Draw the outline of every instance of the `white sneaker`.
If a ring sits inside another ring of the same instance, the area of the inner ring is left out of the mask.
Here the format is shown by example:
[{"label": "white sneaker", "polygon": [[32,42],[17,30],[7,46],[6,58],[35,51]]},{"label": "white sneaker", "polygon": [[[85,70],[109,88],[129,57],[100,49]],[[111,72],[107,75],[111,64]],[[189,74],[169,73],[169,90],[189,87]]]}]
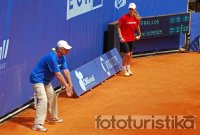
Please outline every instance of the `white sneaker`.
[{"label": "white sneaker", "polygon": [[133,75],[132,71],[129,69],[127,72],[131,75]]},{"label": "white sneaker", "polygon": [[126,68],[129,74],[132,75],[134,73],[132,73],[130,65],[127,65]]},{"label": "white sneaker", "polygon": [[38,125],[34,125],[32,128],[32,130],[37,131],[46,132],[47,130],[48,129],[42,126],[44,125],[36,124]]},{"label": "white sneaker", "polygon": [[124,76],[129,77],[130,75],[131,74],[127,71],[124,71]]},{"label": "white sneaker", "polygon": [[63,121],[63,119],[59,118],[55,118],[51,120],[47,120],[47,122],[49,122],[62,123]]}]

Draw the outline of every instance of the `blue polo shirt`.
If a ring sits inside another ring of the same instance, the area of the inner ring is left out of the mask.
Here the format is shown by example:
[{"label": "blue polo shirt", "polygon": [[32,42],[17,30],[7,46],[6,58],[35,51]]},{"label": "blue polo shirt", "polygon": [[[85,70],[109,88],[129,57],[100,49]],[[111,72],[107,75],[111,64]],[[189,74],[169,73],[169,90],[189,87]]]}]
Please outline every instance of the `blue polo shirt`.
[{"label": "blue polo shirt", "polygon": [[65,56],[58,57],[54,51],[52,51],[43,57],[34,68],[30,76],[30,81],[32,84],[41,83],[45,84],[46,85],[50,83],[53,79],[55,76],[55,72],[60,72],[60,69],[66,69],[68,68],[67,65]]}]

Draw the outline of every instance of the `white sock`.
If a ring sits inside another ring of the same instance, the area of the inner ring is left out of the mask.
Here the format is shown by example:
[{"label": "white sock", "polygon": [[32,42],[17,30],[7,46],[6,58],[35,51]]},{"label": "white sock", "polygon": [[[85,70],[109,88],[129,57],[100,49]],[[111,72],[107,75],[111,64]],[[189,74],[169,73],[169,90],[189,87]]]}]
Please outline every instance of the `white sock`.
[{"label": "white sock", "polygon": [[130,65],[127,65],[126,68],[128,70],[130,70]]}]

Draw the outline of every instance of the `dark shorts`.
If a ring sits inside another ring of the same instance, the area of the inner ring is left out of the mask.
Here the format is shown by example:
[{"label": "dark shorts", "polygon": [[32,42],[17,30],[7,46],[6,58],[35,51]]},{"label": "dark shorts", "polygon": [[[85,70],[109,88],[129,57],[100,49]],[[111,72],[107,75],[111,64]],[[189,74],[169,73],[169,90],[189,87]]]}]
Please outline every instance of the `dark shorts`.
[{"label": "dark shorts", "polygon": [[120,52],[125,53],[131,52],[135,51],[136,47],[135,42],[133,41],[129,42],[123,42],[125,43],[120,42]]}]

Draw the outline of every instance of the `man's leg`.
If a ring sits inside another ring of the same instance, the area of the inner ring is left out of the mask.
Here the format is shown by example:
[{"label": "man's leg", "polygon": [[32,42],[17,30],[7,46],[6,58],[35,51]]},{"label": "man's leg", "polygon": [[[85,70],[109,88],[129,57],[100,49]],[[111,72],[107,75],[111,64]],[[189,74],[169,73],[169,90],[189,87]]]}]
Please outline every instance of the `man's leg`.
[{"label": "man's leg", "polygon": [[129,44],[127,42],[123,42],[123,44],[121,41],[120,46],[120,51],[124,53],[124,55],[122,61],[122,68],[124,76],[129,77],[127,76],[131,76],[130,75],[127,70],[127,68],[126,68],[129,57]]},{"label": "man's leg", "polygon": [[129,52],[127,63],[127,67],[126,65],[127,70],[131,76],[133,74],[131,70],[131,64],[132,56],[132,52]]},{"label": "man's leg", "polygon": [[47,120],[50,122],[62,122],[62,119],[59,119],[58,116],[58,108],[57,101],[57,97],[53,88],[50,82],[49,84],[45,86],[46,91],[48,100],[47,113]]},{"label": "man's leg", "polygon": [[130,75],[127,70],[127,66],[129,58],[129,53],[125,53],[125,54],[123,58],[122,63],[124,75],[125,76],[127,77],[130,76]]},{"label": "man's leg", "polygon": [[37,97],[36,111],[35,120],[33,128],[32,128],[33,130],[44,131],[44,132],[48,130],[47,129],[43,127],[45,120],[47,108],[47,98],[44,86],[44,84],[40,83],[36,84],[32,84],[33,90],[34,88],[36,99]]}]

